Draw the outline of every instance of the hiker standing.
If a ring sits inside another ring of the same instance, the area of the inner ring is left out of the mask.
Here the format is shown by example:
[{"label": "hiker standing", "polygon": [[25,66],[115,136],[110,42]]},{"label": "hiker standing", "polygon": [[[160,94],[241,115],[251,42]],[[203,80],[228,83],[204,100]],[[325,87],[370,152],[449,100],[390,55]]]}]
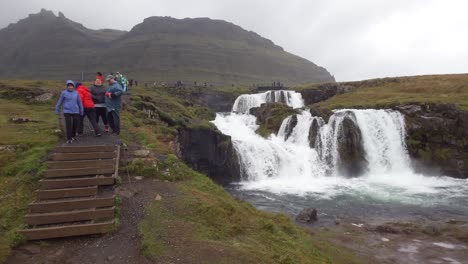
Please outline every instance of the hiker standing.
[{"label": "hiker standing", "polygon": [[83,105],[80,98],[79,94],[75,90],[75,85],[73,81],[69,80],[66,83],[67,89],[62,92],[59,98],[55,108],[55,113],[58,114],[63,104],[63,110],[65,121],[66,127],[66,131],[67,143],[70,144],[74,141],[76,141],[76,132],[80,117],[84,112]]},{"label": "hiker standing", "polygon": [[103,85],[100,79],[96,79],[94,85],[90,88],[91,94],[92,99],[95,107],[96,113],[96,123],[99,124],[99,119],[101,118],[104,124],[105,128],[105,132],[107,133],[109,132],[109,128],[107,116],[107,111],[105,101],[105,97],[106,89]]},{"label": "hiker standing", "polygon": [[84,122],[84,117],[87,116],[94,130],[96,136],[98,137],[102,135],[99,126],[97,125],[96,118],[96,112],[94,104],[91,95],[90,90],[85,86],[80,83],[76,83],[77,88],[76,91],[77,91],[81,99],[83,106],[84,110],[83,114],[80,119],[80,122],[78,128],[78,135],[82,135],[83,134]]},{"label": "hiker standing", "polygon": [[96,77],[97,80],[98,78],[101,82],[102,85],[104,82],[104,77],[101,72],[97,72]]},{"label": "hiker standing", "polygon": [[119,135],[120,133],[120,118],[121,100],[121,96],[123,92],[121,85],[116,81],[114,75],[108,75],[106,78],[109,84],[105,94],[105,102],[107,109],[107,113],[109,124],[112,130],[112,134]]}]

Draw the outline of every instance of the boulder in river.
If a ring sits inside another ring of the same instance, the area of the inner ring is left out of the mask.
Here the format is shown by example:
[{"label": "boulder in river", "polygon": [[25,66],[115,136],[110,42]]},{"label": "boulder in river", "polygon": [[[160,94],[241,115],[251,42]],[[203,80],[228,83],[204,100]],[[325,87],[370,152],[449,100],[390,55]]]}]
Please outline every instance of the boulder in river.
[{"label": "boulder in river", "polygon": [[338,163],[338,168],[341,174],[351,177],[359,176],[363,174],[368,166],[368,163],[366,159],[366,153],[363,146],[362,141],[362,134],[360,129],[356,122],[356,118],[352,112],[345,112],[346,116],[344,118],[342,122],[341,128],[338,133],[338,149],[340,156]]},{"label": "boulder in river", "polygon": [[314,222],[318,220],[317,214],[317,210],[314,208],[305,208],[307,209],[303,209],[296,217],[296,221],[302,223],[310,223]]}]

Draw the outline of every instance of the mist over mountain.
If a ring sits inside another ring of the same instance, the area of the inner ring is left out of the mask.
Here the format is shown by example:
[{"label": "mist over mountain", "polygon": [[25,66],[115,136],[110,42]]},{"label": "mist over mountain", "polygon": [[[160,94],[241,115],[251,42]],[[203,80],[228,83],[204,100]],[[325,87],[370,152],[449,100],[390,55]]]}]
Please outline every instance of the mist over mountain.
[{"label": "mist over mountain", "polygon": [[142,80],[172,82],[178,80],[189,82],[197,81],[219,84],[241,83],[241,84],[281,82],[291,84],[334,81],[334,77],[325,69],[307,60],[286,52],[271,41],[251,31],[247,31],[236,25],[225,21],[206,18],[195,18],[177,19],[169,17],[150,17],[132,28],[129,32],[109,29],[91,30],[78,23],[68,19],[60,12],[57,17],[53,12],[42,9],[39,13],[30,15],[20,21],[0,30],[0,78],[7,79],[21,78],[30,79],[55,79],[78,78],[83,71],[91,76],[95,71],[110,72],[120,71],[126,73],[129,77]]}]

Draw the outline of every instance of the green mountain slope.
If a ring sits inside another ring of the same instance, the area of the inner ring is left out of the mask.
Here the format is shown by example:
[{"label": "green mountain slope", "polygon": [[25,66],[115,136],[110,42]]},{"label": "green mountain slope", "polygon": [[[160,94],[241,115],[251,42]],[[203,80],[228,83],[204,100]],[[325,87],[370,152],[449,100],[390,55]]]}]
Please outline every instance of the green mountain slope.
[{"label": "green mountain slope", "polygon": [[316,82],[333,82],[334,79],[327,70],[299,57],[286,52],[271,41],[231,23],[206,18],[184,19],[176,19],[168,17],[150,17],[134,27],[130,32],[110,30],[91,30],[66,18],[61,12],[57,17],[50,11],[42,10],[38,13],[0,30],[0,77],[8,79],[16,78],[51,79],[78,78],[82,71],[90,73],[97,71],[110,72],[121,71],[136,79],[152,81],[173,82],[179,80],[190,82],[194,81],[221,84],[235,83],[239,84],[268,83],[279,81],[289,84]]}]

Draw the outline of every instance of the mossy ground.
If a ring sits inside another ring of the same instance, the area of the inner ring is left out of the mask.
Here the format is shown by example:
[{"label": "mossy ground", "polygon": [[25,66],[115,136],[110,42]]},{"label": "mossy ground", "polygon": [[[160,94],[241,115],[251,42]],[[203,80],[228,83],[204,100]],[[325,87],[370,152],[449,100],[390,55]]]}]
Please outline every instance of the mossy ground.
[{"label": "mossy ground", "polygon": [[[341,83],[357,88],[354,91],[340,95],[335,96],[325,101],[318,103],[318,105],[330,109],[351,108],[388,107],[400,104],[416,102],[427,103],[450,103],[458,105],[461,109],[468,110],[468,74],[458,74],[454,75],[434,75],[405,77],[387,78],[354,82]],[[295,88],[298,90],[317,87],[319,85],[306,85]]]},{"label": "mossy ground", "polygon": [[[10,252],[10,248],[23,241],[22,237],[16,234],[17,230],[23,227],[23,218],[27,211],[28,205],[33,200],[33,193],[41,174],[45,169],[43,161],[48,153],[57,143],[60,135],[56,131],[60,126],[53,110],[55,99],[41,103],[29,103],[26,96],[32,88],[39,93],[47,91],[43,87],[59,85],[58,82],[12,81],[0,81],[0,92],[3,98],[11,99],[0,99],[0,145],[12,145],[16,151],[0,151],[0,263],[4,261]],[[23,117],[32,119],[39,122],[13,123],[9,121],[13,117]],[[58,89],[51,89],[57,93]]]}]

